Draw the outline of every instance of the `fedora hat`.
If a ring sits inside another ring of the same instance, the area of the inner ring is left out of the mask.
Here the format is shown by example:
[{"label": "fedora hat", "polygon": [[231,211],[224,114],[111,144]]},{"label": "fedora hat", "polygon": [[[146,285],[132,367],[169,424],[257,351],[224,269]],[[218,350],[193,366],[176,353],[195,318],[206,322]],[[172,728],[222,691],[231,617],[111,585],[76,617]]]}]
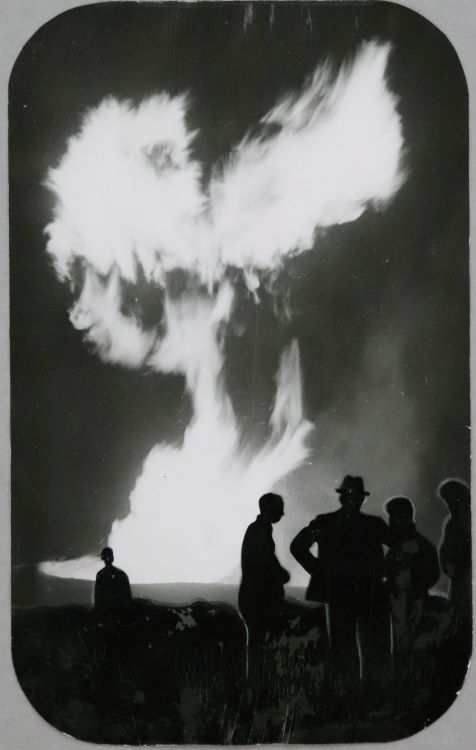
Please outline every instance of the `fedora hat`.
[{"label": "fedora hat", "polygon": [[368,496],[370,493],[364,489],[364,485],[362,477],[358,476],[354,477],[350,475],[346,475],[343,480],[341,486],[336,489],[336,492],[340,494],[346,494],[350,492],[359,493]]}]

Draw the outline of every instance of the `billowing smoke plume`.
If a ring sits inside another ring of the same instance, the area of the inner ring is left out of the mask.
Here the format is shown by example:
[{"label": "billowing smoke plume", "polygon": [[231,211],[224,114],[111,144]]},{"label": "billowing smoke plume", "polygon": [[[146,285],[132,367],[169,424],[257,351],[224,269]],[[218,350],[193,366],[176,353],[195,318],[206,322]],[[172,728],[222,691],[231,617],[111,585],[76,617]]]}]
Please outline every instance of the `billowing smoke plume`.
[{"label": "billowing smoke plume", "polygon": [[[241,445],[239,427],[223,381],[224,333],[234,310],[229,268],[239,269],[257,299],[260,279],[276,273],[285,257],[312,248],[317,228],[356,220],[370,205],[379,210],[390,200],[403,182],[401,125],[394,98],[384,80],[390,46],[370,42],[332,79],[329,64],[318,68],[301,92],[286,96],[262,120],[261,136],[244,138],[221,170],[212,174],[207,190],[202,187],[200,166],[192,157],[191,146],[196,135],[186,129],[187,98],[156,95],[136,107],[110,98],[88,113],[57,168],[49,171],[48,185],[57,198],[54,219],[47,228],[48,250],[59,278],[83,285],[69,317],[105,362],[182,374],[193,404],[193,416],[180,446],[157,445],[149,454],[131,497],[130,516],[114,523],[109,540],[134,581],[213,581],[229,578],[237,565],[242,534],[255,509],[257,497],[302,463],[308,454],[306,439],[312,427],[303,417],[298,343],[292,341],[281,357],[268,441],[257,455],[250,455]],[[139,273],[156,286],[165,308],[161,325],[149,330],[127,309],[124,288],[137,282]],[[96,558],[66,563],[44,563],[43,571],[90,578],[98,565]],[[171,289],[170,273],[179,270],[188,278],[184,291],[178,294]],[[176,540],[187,554],[177,554]]]}]

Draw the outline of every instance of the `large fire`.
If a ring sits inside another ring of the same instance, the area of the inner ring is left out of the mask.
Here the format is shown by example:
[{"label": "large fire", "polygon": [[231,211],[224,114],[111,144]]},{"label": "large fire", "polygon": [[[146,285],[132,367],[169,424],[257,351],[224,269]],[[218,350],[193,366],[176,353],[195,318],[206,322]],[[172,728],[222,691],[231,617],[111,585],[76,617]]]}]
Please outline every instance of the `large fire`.
[{"label": "large fire", "polygon": [[[255,512],[257,498],[303,462],[308,454],[306,439],[313,426],[303,418],[298,342],[292,340],[281,356],[268,440],[254,456],[242,446],[240,431],[223,379],[223,333],[233,314],[234,291],[228,268],[238,269],[258,303],[260,282],[278,271],[284,257],[313,248],[315,229],[355,220],[371,205],[378,211],[393,197],[403,181],[401,124],[394,95],[387,89],[385,74],[390,46],[369,41],[334,79],[327,63],[316,70],[301,92],[288,95],[262,119],[263,135],[242,140],[223,169],[212,174],[207,190],[202,189],[200,165],[190,156],[194,137],[186,127],[187,103],[185,97],[154,96],[137,107],[110,98],[88,113],[79,132],[71,138],[61,164],[49,172],[48,185],[56,197],[55,218],[47,228],[49,251],[59,277],[75,287],[81,277],[81,290],[69,317],[104,361],[124,366],[184,375],[194,412],[180,445],[156,445],[149,454],[131,496],[129,517],[113,523],[108,541],[134,582],[210,582],[237,579],[242,534]],[[124,305],[124,284],[135,284],[139,270],[156,287],[164,302],[164,316],[158,329],[147,329]],[[43,572],[66,577],[93,578],[97,569],[97,556],[42,564]],[[168,275],[179,268],[188,278],[186,290],[172,295]]]}]

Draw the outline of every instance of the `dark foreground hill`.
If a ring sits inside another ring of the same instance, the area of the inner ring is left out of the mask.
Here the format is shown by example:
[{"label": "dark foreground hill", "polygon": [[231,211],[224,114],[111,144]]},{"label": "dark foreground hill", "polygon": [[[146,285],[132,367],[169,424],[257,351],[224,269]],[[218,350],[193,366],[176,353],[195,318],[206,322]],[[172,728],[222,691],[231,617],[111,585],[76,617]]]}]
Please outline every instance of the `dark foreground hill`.
[{"label": "dark foreground hill", "polygon": [[455,669],[454,635],[447,628],[447,615],[436,608],[430,625],[417,642],[405,692],[393,690],[391,683],[378,695],[357,694],[342,704],[335,700],[329,669],[332,657],[327,640],[324,606],[309,609],[290,602],[287,623],[278,639],[267,644],[260,661],[247,666],[246,629],[236,609],[229,604],[197,601],[187,605],[161,605],[137,598],[122,612],[99,617],[91,607],[76,606],[13,608],[13,659],[19,682],[32,705],[45,720],[65,733],[89,742],[133,745],[171,743],[244,744],[260,742],[309,743],[392,740],[408,736],[440,716],[452,702],[464,676]]},{"label": "dark foreground hill", "polygon": [[231,712],[239,699],[239,688],[243,683],[246,631],[235,609],[226,605],[215,606],[204,602],[182,607],[160,606],[148,601],[135,600],[119,613],[98,617],[92,608],[74,606],[27,608],[17,608],[13,614],[13,659],[19,682],[33,706],[53,726],[80,739],[96,742],[142,744],[178,742],[187,741],[188,723],[192,723],[205,742],[227,731]]}]

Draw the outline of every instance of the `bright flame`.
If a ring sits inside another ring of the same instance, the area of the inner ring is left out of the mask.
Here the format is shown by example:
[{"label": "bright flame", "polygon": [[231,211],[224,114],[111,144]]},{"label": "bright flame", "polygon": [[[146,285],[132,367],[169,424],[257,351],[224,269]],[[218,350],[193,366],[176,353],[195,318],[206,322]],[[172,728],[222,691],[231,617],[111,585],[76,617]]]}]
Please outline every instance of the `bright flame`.
[{"label": "bright flame", "polygon": [[[299,355],[297,342],[293,341],[283,354],[278,374],[275,407],[271,418],[272,432],[265,446],[254,458],[240,448],[240,436],[232,406],[224,389],[221,373],[223,355],[217,340],[215,326],[219,321],[216,307],[208,300],[193,299],[168,306],[168,334],[165,342],[166,358],[177,342],[177,356],[172,367],[181,361],[182,352],[188,352],[189,336],[196,339],[206,351],[207,358],[191,356],[187,363],[187,382],[193,398],[194,418],[186,430],[182,447],[157,444],[149,453],[130,499],[131,511],[126,519],[114,522],[108,542],[133,581],[146,583],[191,581],[210,583],[222,579],[230,582],[239,580],[238,563],[242,538],[247,525],[256,514],[257,498],[277,481],[301,464],[308,454],[304,442],[313,425],[302,418]],[[98,557],[86,557],[73,562],[43,563],[40,569],[46,573],[76,578],[93,578],[98,568]],[[187,325],[192,318],[194,326]]]},{"label": "bright flame", "polygon": [[49,172],[47,184],[57,197],[54,221],[46,228],[49,235],[48,251],[54,260],[57,273],[64,278],[70,276],[72,262],[80,257],[102,275],[107,275],[116,265],[122,278],[132,281],[136,279],[137,263],[141,265],[147,278],[161,280],[164,271],[180,267],[190,269],[196,262],[196,223],[204,208],[204,198],[200,189],[200,167],[189,158],[189,146],[195,134],[188,132],[185,123],[186,102],[184,97],[162,95],[149,98],[138,107],[108,99],[86,115],[80,132],[69,140],[67,151],[59,166]]},{"label": "bright flame", "polygon": [[[269,440],[254,458],[241,448],[239,429],[222,377],[224,361],[222,336],[233,310],[233,290],[226,278],[229,265],[242,270],[247,285],[257,298],[261,273],[275,273],[285,256],[311,248],[317,228],[355,220],[371,205],[378,209],[391,199],[405,178],[401,166],[403,141],[395,97],[388,90],[384,79],[390,45],[368,42],[332,82],[329,65],[320,66],[300,94],[285,97],[262,120],[263,129],[274,125],[275,134],[242,141],[221,173],[215,173],[206,192],[201,189],[201,168],[189,155],[194,135],[186,129],[186,97],[154,96],[136,107],[109,99],[88,113],[78,134],[69,140],[67,152],[56,169],[50,170],[47,184],[57,197],[54,219],[47,228],[48,248],[59,277],[76,283],[78,261],[85,281],[69,317],[105,362],[184,374],[193,405],[193,417],[180,446],[157,445],[148,456],[131,497],[131,512],[126,519],[114,523],[108,541],[134,581],[215,581],[229,578],[237,568],[242,534],[255,512],[257,497],[302,463],[307,454],[306,439],[312,426],[303,419],[298,344],[294,341],[282,355]],[[125,312],[123,284],[137,282],[139,267],[147,280],[157,283],[164,298],[163,338],[154,330],[144,330],[140,320]],[[93,577],[97,569],[97,557],[42,565],[42,571],[72,577]],[[168,273],[179,268],[187,273],[188,290],[174,298],[168,284]]]},{"label": "bright flame", "polygon": [[381,206],[391,198],[402,184],[403,174],[400,165],[403,142],[400,119],[396,111],[396,99],[385,87],[385,69],[390,46],[370,43],[363,47],[352,67],[345,66],[331,86],[328,65],[318,69],[300,96],[288,96],[262,119],[263,124],[278,126],[279,132],[273,137],[242,141],[220,178],[213,179],[210,189],[216,241],[221,250],[222,262],[228,265],[266,269],[274,269],[283,256],[305,250],[312,246],[316,228],[353,221],[359,217],[369,205]]},{"label": "bright flame", "polygon": [[119,276],[116,269],[111,273],[108,280],[103,283],[94,271],[89,266],[86,270],[84,285],[80,297],[70,312],[70,319],[76,329],[86,331],[85,341],[94,345],[101,354],[101,358],[105,361],[135,368],[142,365],[150,352],[156,339],[156,333],[144,331],[137,321],[121,312],[122,301]]}]

